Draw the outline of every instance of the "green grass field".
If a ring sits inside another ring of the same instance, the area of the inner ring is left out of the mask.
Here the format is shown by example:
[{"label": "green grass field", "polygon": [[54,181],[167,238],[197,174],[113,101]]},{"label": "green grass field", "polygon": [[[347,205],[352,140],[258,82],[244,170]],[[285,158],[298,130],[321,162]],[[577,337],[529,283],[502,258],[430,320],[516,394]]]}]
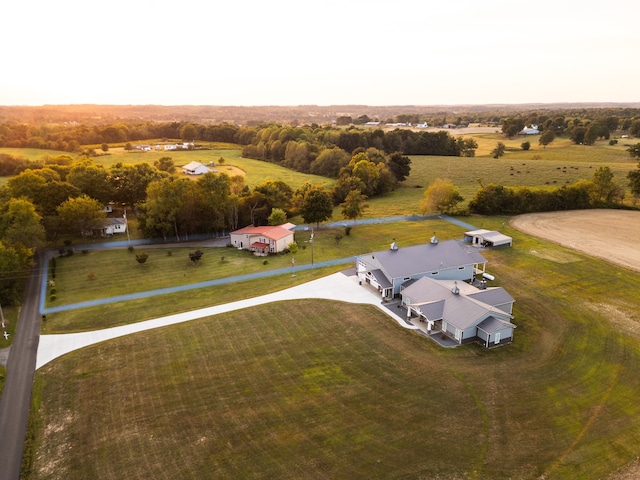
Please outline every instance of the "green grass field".
[{"label": "green grass field", "polygon": [[[32,478],[301,478],[354,478],[601,479],[636,459],[640,424],[640,340],[634,319],[640,318],[640,275],[524,235],[503,224],[509,219],[469,217],[465,220],[479,228],[497,229],[514,237],[514,248],[486,253],[490,271],[515,299],[515,343],[489,352],[474,345],[447,351],[399,327],[375,308],[322,301],[290,301],[208,318],[94,345],[56,360],[37,372],[30,437],[35,439],[29,459],[33,466]],[[367,217],[416,214],[425,189],[434,178],[450,178],[470,201],[480,183],[550,187],[590,178],[597,166],[609,165],[619,183],[637,164],[620,145],[577,146],[559,139],[544,150],[532,138],[507,140],[496,134],[478,137],[478,157],[412,157],[412,176],[392,194],[368,201]],[[147,265],[140,267],[126,250],[80,254],[58,261],[55,305],[270,268],[290,267],[290,256],[269,257],[269,263],[229,248],[206,249],[201,266],[190,265],[185,249],[137,248],[151,255]],[[340,266],[257,280],[48,315],[43,333],[61,333],[118,325],[271,292],[345,268]],[[334,237],[343,230],[318,230],[314,250],[316,262],[386,248],[394,237],[401,246],[425,242],[435,230],[441,239],[460,238],[463,230],[438,220],[356,227],[336,245]],[[245,160],[227,146],[205,152],[155,152],[101,156],[97,161],[135,163],[172,155],[176,164],[216,161],[220,157],[246,171],[249,186],[270,179],[283,179],[294,188],[310,178],[263,162]],[[297,265],[310,263],[310,250],[303,231],[296,240],[307,248],[295,254]],[[498,140],[508,145],[506,155],[497,161],[488,154]],[[533,142],[530,152],[518,148],[525,139]]]},{"label": "green grass field", "polygon": [[[640,275],[503,227],[504,218],[485,218],[477,221],[479,228],[497,228],[514,237],[514,248],[487,252],[490,270],[517,300],[514,309],[516,328],[514,344],[489,351],[473,345],[448,351],[400,327],[376,308],[323,301],[289,301],[212,317],[102,343],[62,357],[36,373],[36,396],[40,402],[33,478],[121,478],[125,471],[128,478],[354,478],[601,479],[635,459],[640,431],[640,376],[640,336],[623,321],[639,317]],[[616,285],[615,296],[606,286]]]},{"label": "green grass field", "polygon": [[[86,255],[79,252],[70,257],[56,259],[56,300],[47,302],[45,306],[50,307],[187,284],[269,270],[291,267],[291,256],[295,258],[297,267],[311,264],[312,249],[315,262],[352,257],[358,254],[384,249],[395,239],[401,245],[412,245],[427,242],[436,230],[440,239],[463,238],[463,229],[443,220],[425,220],[398,224],[356,225],[347,237],[343,229],[322,229],[315,232],[313,250],[308,242],[311,232],[296,232],[296,241],[301,247],[296,254],[269,256],[265,266],[263,258],[254,256],[248,252],[226,247],[202,247],[204,254],[198,265],[193,265],[187,255],[196,248],[136,247],[135,252],[146,252],[150,257],[144,265],[138,265],[134,254],[125,249],[89,251]],[[158,316],[156,308],[148,309],[149,300],[124,302],[123,309],[117,304],[108,308],[98,307],[49,314],[42,331],[49,333],[94,329],[129,323]],[[162,302],[167,314],[229,301],[228,293],[221,296],[220,292],[234,291],[233,287],[216,286],[204,294],[198,291],[176,294],[177,301]],[[260,287],[247,287],[240,292],[247,297],[247,291],[252,292],[251,296],[267,293],[263,288],[268,287],[273,291],[290,284],[289,272],[276,282],[261,280],[253,283]],[[296,284],[303,278],[311,278],[297,272]],[[343,235],[339,242],[334,239],[337,233]],[[320,272],[304,274],[319,276]]]}]

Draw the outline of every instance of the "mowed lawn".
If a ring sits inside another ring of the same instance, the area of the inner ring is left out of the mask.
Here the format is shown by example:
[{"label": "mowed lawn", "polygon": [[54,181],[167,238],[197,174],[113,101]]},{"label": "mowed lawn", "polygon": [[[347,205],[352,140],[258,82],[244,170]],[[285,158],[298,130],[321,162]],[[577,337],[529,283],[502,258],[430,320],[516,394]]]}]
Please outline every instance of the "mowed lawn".
[{"label": "mowed lawn", "polygon": [[[84,254],[78,251],[72,257],[56,258],[55,280],[56,300],[47,299],[46,308],[57,307],[87,301],[196,283],[254,273],[262,273],[277,269],[285,269],[286,274],[245,283],[240,287],[217,286],[206,289],[173,294],[173,301],[159,304],[166,310],[156,309],[155,297],[116,303],[107,307],[100,306],[48,314],[43,330],[46,334],[108,327],[212,305],[266,293],[299,283],[301,279],[308,279],[327,272],[301,272],[300,267],[310,265],[313,252],[314,265],[327,260],[345,259],[345,263],[331,270],[335,271],[353,266],[354,255],[387,248],[394,239],[401,245],[413,245],[428,242],[435,231],[442,240],[463,237],[463,229],[443,220],[428,220],[372,225],[355,225],[347,237],[343,228],[315,230],[313,249],[309,243],[311,231],[300,231],[295,234],[296,241],[300,247],[298,252],[267,257],[257,257],[246,251],[223,247],[137,247],[131,253],[125,248],[110,250],[91,250]],[[204,253],[197,266],[189,260],[188,254],[200,248]],[[144,265],[137,264],[135,253],[147,253],[149,257]],[[293,257],[298,268],[291,268]],[[337,242],[336,235],[343,236]]]},{"label": "mowed lawn", "polygon": [[478,228],[497,228],[514,237],[514,248],[486,253],[491,273],[515,298],[515,343],[491,351],[472,345],[448,351],[401,327],[374,307],[315,300],[282,302],[203,319],[102,343],[67,355],[43,367],[36,375],[35,399],[40,406],[34,422],[33,478],[368,478],[599,479],[637,459],[640,430],[640,340],[635,319],[639,318],[640,275],[501,227],[506,218],[479,220]]}]

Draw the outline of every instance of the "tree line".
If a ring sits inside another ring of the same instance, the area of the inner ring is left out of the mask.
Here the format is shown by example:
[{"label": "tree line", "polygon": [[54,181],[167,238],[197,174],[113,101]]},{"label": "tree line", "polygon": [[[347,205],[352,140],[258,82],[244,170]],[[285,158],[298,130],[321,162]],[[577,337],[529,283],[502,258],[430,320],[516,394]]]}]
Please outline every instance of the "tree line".
[{"label": "tree line", "polygon": [[549,143],[557,136],[566,134],[575,144],[593,145],[598,138],[608,140],[611,134],[617,131],[626,132],[634,136],[640,136],[640,116],[621,116],[612,114],[612,112],[602,112],[598,115],[586,116],[567,116],[559,114],[553,116],[532,112],[502,119],[501,124],[502,132],[510,138],[518,134],[526,126],[536,125],[543,136],[547,134],[547,139],[541,143],[545,145]]}]

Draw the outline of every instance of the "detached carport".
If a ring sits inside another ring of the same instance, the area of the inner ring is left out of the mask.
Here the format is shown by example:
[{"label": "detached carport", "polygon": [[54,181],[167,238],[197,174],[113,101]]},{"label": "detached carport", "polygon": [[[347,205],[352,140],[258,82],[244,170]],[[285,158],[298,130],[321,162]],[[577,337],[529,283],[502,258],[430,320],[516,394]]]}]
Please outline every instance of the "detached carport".
[{"label": "detached carport", "polygon": [[470,231],[464,233],[464,241],[471,244],[472,246],[493,248],[502,247],[512,247],[512,238],[497,231],[493,231],[482,229],[478,230]]}]

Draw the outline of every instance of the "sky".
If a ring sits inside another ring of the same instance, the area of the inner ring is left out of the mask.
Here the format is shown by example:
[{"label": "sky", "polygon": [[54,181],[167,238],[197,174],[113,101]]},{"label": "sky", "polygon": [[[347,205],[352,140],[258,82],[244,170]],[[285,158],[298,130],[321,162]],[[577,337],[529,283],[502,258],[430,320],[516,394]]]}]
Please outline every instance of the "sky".
[{"label": "sky", "polygon": [[640,2],[629,0],[482,0],[327,0],[311,2],[300,0],[234,0],[218,1],[114,0],[107,2],[68,0],[3,1],[0,7],[0,105],[89,104],[223,105],[246,106],[275,105],[415,105],[506,104],[573,102],[640,102],[640,63],[638,59]]}]

